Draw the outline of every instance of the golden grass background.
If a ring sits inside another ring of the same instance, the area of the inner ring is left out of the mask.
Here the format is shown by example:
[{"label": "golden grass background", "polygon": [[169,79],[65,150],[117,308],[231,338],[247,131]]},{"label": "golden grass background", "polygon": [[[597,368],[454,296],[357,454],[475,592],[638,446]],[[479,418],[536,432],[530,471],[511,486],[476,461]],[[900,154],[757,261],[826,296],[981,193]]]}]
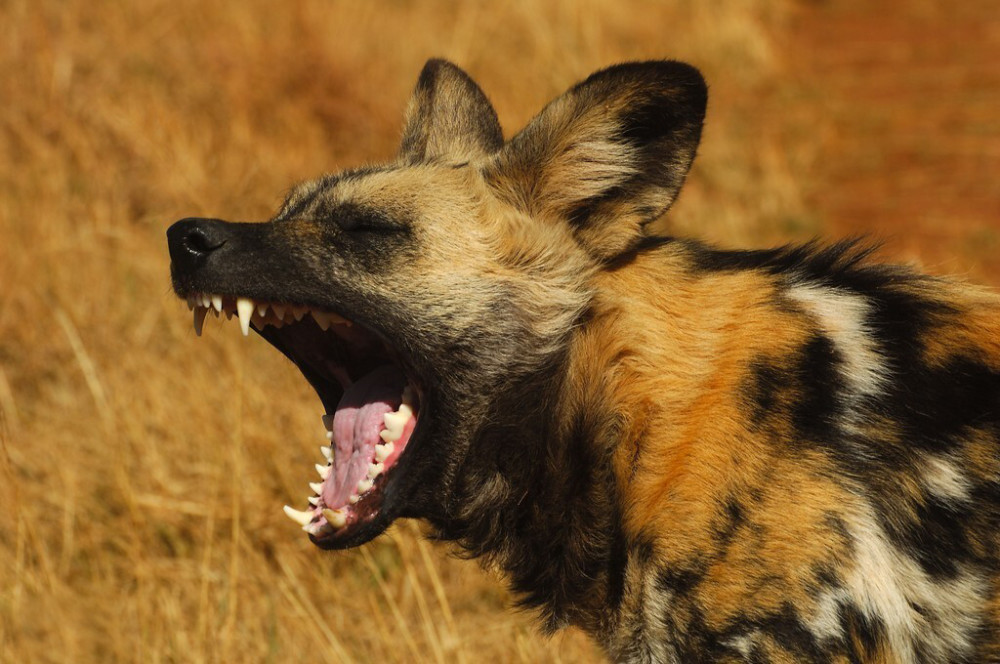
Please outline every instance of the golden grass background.
[{"label": "golden grass background", "polygon": [[[796,3],[791,0],[674,0],[458,2],[291,0],[287,2],[0,0],[0,662],[600,662],[597,650],[576,630],[543,639],[493,574],[421,539],[417,524],[404,523],[359,550],[330,554],[315,549],[280,510],[282,503],[302,504],[323,432],[318,401],[295,369],[270,348],[210,319],[203,339],[194,338],[187,308],[170,293],[164,230],[173,220],[190,214],[254,221],[268,217],[293,182],[394,154],[405,100],[426,57],[447,56],[471,72],[494,101],[508,136],[555,94],[599,67],[626,59],[669,57],[694,62],[711,82],[711,100],[703,147],[684,194],[665,222],[675,232],[700,235],[733,247],[873,230],[889,238],[888,253],[997,283],[998,237],[996,78],[984,73],[978,38],[1000,35],[984,1],[971,0],[959,11],[931,2],[894,3],[902,44],[916,25],[945,45],[928,55],[953,68],[934,78],[920,73],[927,44],[901,52],[878,42],[879,24],[894,13],[850,3]],[[963,78],[965,96],[920,92]],[[931,103],[940,124],[903,110]],[[932,181],[899,185],[899,173],[929,173]],[[900,87],[903,102],[880,97],[887,85]],[[888,83],[864,86],[873,66]],[[854,62],[851,52],[892,55]],[[913,134],[895,130],[901,112]],[[948,211],[957,211],[958,225],[944,224]]]}]

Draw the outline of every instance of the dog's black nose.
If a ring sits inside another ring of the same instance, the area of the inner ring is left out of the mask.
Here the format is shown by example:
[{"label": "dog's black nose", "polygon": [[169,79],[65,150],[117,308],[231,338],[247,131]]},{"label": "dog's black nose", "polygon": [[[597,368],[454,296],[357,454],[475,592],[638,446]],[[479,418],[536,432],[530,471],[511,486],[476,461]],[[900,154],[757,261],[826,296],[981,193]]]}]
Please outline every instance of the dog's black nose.
[{"label": "dog's black nose", "polygon": [[187,218],[174,223],[167,231],[169,253],[175,269],[184,272],[194,269],[203,264],[210,254],[223,246],[226,242],[226,222],[216,219]]}]

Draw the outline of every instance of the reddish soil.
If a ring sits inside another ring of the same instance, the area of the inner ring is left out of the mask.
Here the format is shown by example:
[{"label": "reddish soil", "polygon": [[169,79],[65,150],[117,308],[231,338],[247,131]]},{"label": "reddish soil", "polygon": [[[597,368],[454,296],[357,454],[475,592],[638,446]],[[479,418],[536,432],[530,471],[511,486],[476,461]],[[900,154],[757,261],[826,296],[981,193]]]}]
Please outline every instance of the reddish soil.
[{"label": "reddish soil", "polygon": [[806,104],[821,138],[816,189],[809,196],[833,235],[868,233],[885,240],[887,255],[918,259],[935,272],[957,272],[1000,285],[1000,7],[995,0],[964,0],[957,2],[915,0],[845,1],[800,3],[787,35],[787,59],[791,72],[807,92]]}]

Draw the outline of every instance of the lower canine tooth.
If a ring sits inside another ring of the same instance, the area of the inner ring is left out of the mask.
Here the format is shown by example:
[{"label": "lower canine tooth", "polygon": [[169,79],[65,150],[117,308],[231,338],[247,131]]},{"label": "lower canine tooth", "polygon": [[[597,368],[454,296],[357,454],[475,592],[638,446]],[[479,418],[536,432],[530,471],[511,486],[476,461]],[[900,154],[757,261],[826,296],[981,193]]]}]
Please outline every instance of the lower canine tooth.
[{"label": "lower canine tooth", "polygon": [[343,512],[338,510],[325,509],[321,512],[328,522],[335,528],[342,528],[346,523],[346,516]]},{"label": "lower canine tooth", "polygon": [[373,481],[369,479],[359,481],[357,488],[358,494],[363,494],[370,490],[373,485]]},{"label": "lower canine tooth", "polygon": [[311,512],[302,512],[294,509],[287,505],[282,508],[288,517],[302,526],[308,525],[312,520],[313,516]]}]

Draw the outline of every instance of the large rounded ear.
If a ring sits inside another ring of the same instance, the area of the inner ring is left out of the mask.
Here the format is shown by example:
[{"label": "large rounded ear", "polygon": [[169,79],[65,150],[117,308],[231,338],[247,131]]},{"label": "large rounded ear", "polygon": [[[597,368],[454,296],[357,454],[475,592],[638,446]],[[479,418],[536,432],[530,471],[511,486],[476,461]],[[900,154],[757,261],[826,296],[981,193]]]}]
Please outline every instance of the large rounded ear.
[{"label": "large rounded ear", "polygon": [[437,159],[452,161],[471,161],[491,155],[503,145],[502,133],[495,110],[477,84],[462,69],[440,58],[427,61],[420,75],[407,109],[400,156],[403,161],[414,163]]},{"label": "large rounded ear", "polygon": [[506,144],[484,173],[502,197],[533,216],[560,218],[571,224],[578,240],[598,260],[607,261],[637,245],[647,225],[670,207],[682,186],[698,147],[707,101],[707,89],[700,72],[687,64],[669,61],[622,64],[597,72],[553,101],[518,134]]}]

